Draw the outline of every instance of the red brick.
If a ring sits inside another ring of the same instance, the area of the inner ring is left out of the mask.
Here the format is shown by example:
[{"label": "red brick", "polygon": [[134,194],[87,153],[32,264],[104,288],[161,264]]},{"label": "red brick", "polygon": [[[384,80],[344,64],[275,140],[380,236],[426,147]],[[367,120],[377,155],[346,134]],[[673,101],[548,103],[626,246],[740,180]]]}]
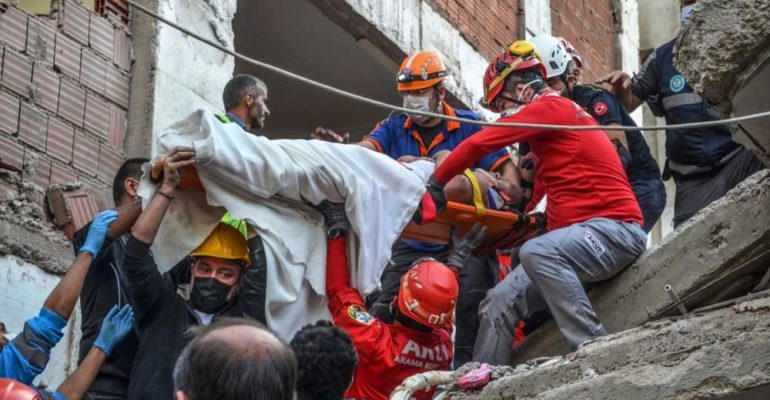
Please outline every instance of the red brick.
[{"label": "red brick", "polygon": [[91,50],[85,49],[82,52],[80,77],[80,81],[87,87],[102,95],[105,93],[106,81],[106,72],[108,67],[108,63]]},{"label": "red brick", "polygon": [[37,18],[31,17],[29,19],[26,46],[26,53],[35,60],[44,62],[50,65],[54,62],[56,30],[49,22]]},{"label": "red brick", "polygon": [[108,145],[100,144],[99,156],[98,179],[104,183],[111,184],[117,171],[125,159],[124,158],[122,152],[118,152]]},{"label": "red brick", "polygon": [[73,156],[73,167],[91,177],[96,176],[98,164],[99,142],[95,139],[89,137],[79,131],[75,133]]},{"label": "red brick", "polygon": [[130,68],[130,49],[131,45],[130,38],[124,30],[115,28],[114,33],[114,55],[113,62],[122,69],[127,72]]},{"label": "red brick", "polygon": [[84,128],[99,138],[105,140],[109,139],[110,110],[109,105],[106,101],[89,91],[86,97],[86,107],[84,124]]},{"label": "red brick", "polygon": [[50,183],[51,185],[64,184],[70,184],[78,182],[78,176],[75,170],[70,167],[54,161],[51,166]]},{"label": "red brick", "polygon": [[14,170],[19,171],[23,169],[24,149],[22,145],[5,136],[0,136],[0,167],[9,167]]},{"label": "red brick", "polygon": [[123,150],[126,126],[126,113],[118,107],[110,103],[110,116],[109,139],[110,145],[114,148],[121,151]]},{"label": "red brick", "polygon": [[107,84],[105,93],[106,97],[124,108],[128,108],[129,96],[129,77],[123,74],[118,68],[112,67],[107,69]]},{"label": "red brick", "polygon": [[8,50],[4,52],[3,65],[2,85],[25,98],[30,98],[30,92],[32,76],[32,62],[25,56],[17,52]]},{"label": "red brick", "polygon": [[26,43],[27,21],[28,17],[25,13],[14,7],[8,7],[6,11],[0,14],[0,42],[4,42],[8,46],[19,51],[24,51]]},{"label": "red brick", "polygon": [[45,147],[48,117],[44,113],[27,103],[22,102],[20,112],[19,128],[18,137],[22,142],[39,150],[44,151]]},{"label": "red brick", "polygon": [[33,98],[36,104],[52,112],[56,112],[58,103],[60,80],[59,76],[47,68],[42,64],[35,62],[33,70]]},{"label": "red brick", "polygon": [[63,122],[55,118],[49,118],[46,148],[46,153],[51,156],[65,163],[70,163],[72,160],[74,137],[75,132],[74,128]]},{"label": "red brick", "polygon": [[88,45],[89,31],[89,24],[90,14],[88,10],[78,4],[73,0],[65,0],[64,4],[63,23],[62,31],[70,37],[84,45]]},{"label": "red brick", "polygon": [[85,91],[75,84],[66,79],[62,79],[60,89],[60,95],[58,109],[57,113],[78,127],[82,127],[83,125],[85,105]]},{"label": "red brick", "polygon": [[0,92],[0,132],[12,134],[16,133],[18,128],[19,112],[19,100],[11,95],[4,92]]},{"label": "red brick", "polygon": [[54,66],[63,73],[73,78],[77,79],[79,78],[80,70],[81,46],[75,41],[60,33],[56,35]]},{"label": "red brick", "polygon": [[89,42],[90,46],[103,55],[113,60],[114,52],[114,29],[111,23],[106,18],[98,16],[92,15],[90,22]]},{"label": "red brick", "polygon": [[[96,213],[100,210],[106,209],[113,202],[108,200],[111,196],[110,188],[105,184],[80,176],[79,180],[88,195],[87,197],[80,197],[80,206],[74,202],[70,203],[73,213],[73,221],[77,229],[81,228],[91,221]],[[84,201],[86,199],[91,203],[89,204]]]}]

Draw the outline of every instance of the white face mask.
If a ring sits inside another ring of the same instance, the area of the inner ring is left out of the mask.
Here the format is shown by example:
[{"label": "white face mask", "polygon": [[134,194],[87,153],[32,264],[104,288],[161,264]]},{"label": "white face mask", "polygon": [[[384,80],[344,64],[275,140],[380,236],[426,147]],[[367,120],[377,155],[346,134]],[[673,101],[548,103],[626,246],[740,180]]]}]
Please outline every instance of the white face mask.
[{"label": "white face mask", "polygon": [[685,26],[689,21],[692,15],[692,13],[696,4],[691,4],[686,6],[681,9],[681,16],[680,18],[681,26]]},{"label": "white face mask", "polygon": [[[403,107],[409,109],[420,111],[431,112],[435,112],[435,110],[430,108],[430,100],[432,96],[431,94],[421,96],[417,95],[408,94],[403,97]],[[420,124],[425,122],[431,119],[431,117],[426,116],[409,114],[410,117],[415,123]]]}]

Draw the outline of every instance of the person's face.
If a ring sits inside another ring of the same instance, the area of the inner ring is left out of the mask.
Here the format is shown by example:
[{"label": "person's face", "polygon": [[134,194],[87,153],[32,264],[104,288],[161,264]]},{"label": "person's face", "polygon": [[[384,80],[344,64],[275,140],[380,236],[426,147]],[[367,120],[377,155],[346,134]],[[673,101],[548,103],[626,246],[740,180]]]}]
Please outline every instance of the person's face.
[{"label": "person's face", "polygon": [[531,84],[525,83],[520,83],[516,85],[515,93],[503,90],[494,100],[496,108],[504,111],[506,110],[517,109],[523,105],[531,102],[532,98],[534,97],[535,91],[531,86]]},{"label": "person's face", "polygon": [[[422,110],[427,111],[441,112],[439,105],[444,100],[446,89],[442,86],[432,86],[427,88],[399,92],[403,99],[410,97],[421,97],[427,99],[427,110]],[[428,126],[435,125],[436,122],[441,120],[432,118],[415,115],[410,116],[418,126]],[[409,108],[410,102],[405,101],[403,106]]]},{"label": "person's face", "polygon": [[563,95],[569,90],[573,88],[577,79],[577,74],[573,73],[567,74],[566,82],[559,77],[548,78],[546,82],[551,89]]},{"label": "person's face", "polygon": [[138,191],[140,183],[139,179],[129,177],[124,180],[124,195],[122,199],[118,205],[119,206],[128,202],[138,199]]},{"label": "person's face", "polygon": [[191,283],[194,283],[195,278],[213,278],[226,285],[232,287],[229,298],[233,296],[240,280],[242,267],[238,264],[232,261],[213,257],[199,257],[193,264],[191,274]]},{"label": "person's face", "polygon": [[266,103],[268,99],[267,88],[263,87],[259,87],[257,90],[247,93],[246,98],[246,105],[249,111],[249,123],[254,131],[264,127],[266,118],[270,116],[270,111]]}]

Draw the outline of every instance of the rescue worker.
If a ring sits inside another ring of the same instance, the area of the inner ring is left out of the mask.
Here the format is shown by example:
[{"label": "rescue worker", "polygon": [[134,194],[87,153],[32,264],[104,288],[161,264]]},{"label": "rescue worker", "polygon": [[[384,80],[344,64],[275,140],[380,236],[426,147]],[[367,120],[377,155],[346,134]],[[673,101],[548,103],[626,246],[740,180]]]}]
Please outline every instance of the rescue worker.
[{"label": "rescue worker", "polygon": [[[108,210],[98,214],[89,228],[87,237],[80,249],[77,256],[65,275],[46,299],[40,311],[39,315],[26,321],[22,332],[10,341],[0,347],[0,378],[9,378],[28,385],[46,368],[53,348],[63,337],[63,331],[72,313],[95,255],[101,249],[110,225],[116,220],[118,214],[113,210]],[[74,373],[66,379],[55,393],[41,392],[47,398],[63,399],[82,398],[90,386],[103,364],[115,348],[133,328],[133,312],[130,306],[125,305],[120,308],[114,305],[100,324],[101,328],[98,335],[89,346],[87,354]]]},{"label": "rescue worker", "polygon": [[267,105],[268,95],[268,91],[264,82],[252,75],[246,74],[239,74],[232,78],[226,85],[223,91],[223,101],[226,113],[216,115],[219,120],[225,123],[235,123],[245,130],[255,134],[256,131],[264,127],[266,118],[270,116],[270,111]]},{"label": "rescue worker", "polygon": [[[478,125],[402,113],[391,115],[380,123],[358,144],[403,162],[408,162],[420,158],[433,158],[441,151],[452,151],[462,142],[480,130]],[[396,75],[397,91],[403,98],[403,107],[474,120],[482,120],[476,112],[452,108],[445,100],[446,90],[443,84],[448,72],[440,55],[436,51],[421,51],[410,55],[403,61]],[[398,292],[400,279],[411,267],[414,261],[422,257],[431,257],[443,262],[448,254],[447,246],[403,239],[393,245],[392,262],[384,270],[381,279],[381,291],[367,299],[372,315],[386,322],[393,322],[390,304]],[[460,278],[460,293],[458,305],[456,347],[470,349],[473,345],[473,333],[478,320],[478,306],[481,296],[467,294],[472,293],[485,293],[489,288],[486,283],[489,272],[497,269],[496,263],[480,262],[473,268],[463,268]],[[507,200],[509,208],[520,208],[522,201],[518,173],[502,145],[479,159],[473,167],[500,174],[501,178],[515,185],[515,193]],[[348,142],[347,136],[341,136],[328,129],[318,127],[311,137],[327,140]]]},{"label": "rescue worker", "polygon": [[[324,202],[318,206],[326,221],[328,243],[327,255],[326,292],[333,321],[349,335],[360,358],[351,386],[345,394],[345,398],[364,400],[387,400],[391,392],[407,377],[427,371],[449,369],[453,357],[451,333],[451,320],[458,293],[457,270],[461,268],[470,254],[483,240],[487,229],[477,224],[465,237],[453,240],[446,265],[434,259],[426,258],[417,260],[412,267],[402,278],[397,296],[391,304],[395,317],[394,324],[384,323],[367,312],[362,297],[349,283],[348,263],[346,251],[346,236],[349,226],[343,205]],[[423,392],[415,397],[420,400],[432,398],[432,392]]]},{"label": "rescue worker", "polygon": [[[666,162],[663,173],[664,180],[674,177],[676,188],[674,211],[674,227],[679,226],[709,204],[721,198],[728,191],[753,173],[764,168],[760,161],[749,151],[731,139],[731,130],[727,125],[693,129],[670,129],[666,131]],[[676,124],[713,121],[718,119],[707,104],[693,89],[674,65],[676,38],[659,47],[647,58],[638,74],[632,77],[622,71],[615,71],[602,78],[601,82],[608,83],[630,113],[646,102],[655,116],[665,117],[666,124]],[[682,0],[682,24],[686,23],[697,0]]]},{"label": "rescue worker", "polygon": [[[548,198],[546,209],[548,232],[523,244],[519,254],[521,263],[487,294],[480,308],[481,323],[475,345],[473,360],[498,365],[510,364],[513,351],[514,332],[520,321],[541,310],[549,310],[569,345],[575,349],[583,342],[606,334],[586,294],[583,284],[609,279],[631,264],[645,249],[646,235],[642,228],[642,215],[615,149],[604,131],[549,130],[534,128],[487,127],[456,148],[428,180],[428,191],[440,213],[446,206],[444,185],[490,150],[525,140],[538,160],[537,175]],[[545,82],[546,70],[530,42],[517,41],[490,63],[484,76],[484,97],[481,102],[492,111],[503,114],[498,122],[589,126],[597,124],[581,107],[548,88]]]},{"label": "rescue worker", "polygon": [[294,336],[289,345],[297,358],[298,372],[296,386],[297,400],[343,400],[345,393],[352,383],[354,375],[359,359],[350,337],[341,329],[328,321],[323,320],[305,326]]},{"label": "rescue worker", "polygon": [[[546,70],[546,82],[553,90],[577,103],[602,125],[609,126],[637,126],[620,102],[611,93],[601,87],[581,84],[579,80],[579,71],[576,60],[581,59],[576,51],[566,40],[542,34],[535,37],[531,41],[542,57]],[[660,217],[666,205],[666,194],[659,167],[640,131],[617,131],[607,130],[607,134],[615,146],[642,212],[644,220],[643,230],[649,233]],[[570,52],[564,43],[574,50]]]},{"label": "rescue worker", "polygon": [[221,316],[240,316],[242,312],[237,305],[236,299],[245,274],[244,270],[251,262],[245,237],[233,227],[220,222],[206,239],[188,255],[192,258],[190,288],[185,298],[166,286],[150,254],[150,245],[154,240],[167,209],[175,194],[180,181],[179,169],[195,164],[195,153],[192,148],[176,147],[165,156],[163,178],[153,197],[134,225],[126,244],[122,271],[125,277],[130,298],[136,313],[136,325],[141,341],[135,359],[127,398],[138,399],[173,398],[172,372],[175,361],[188,340],[185,333],[190,327],[209,324],[212,320]]}]

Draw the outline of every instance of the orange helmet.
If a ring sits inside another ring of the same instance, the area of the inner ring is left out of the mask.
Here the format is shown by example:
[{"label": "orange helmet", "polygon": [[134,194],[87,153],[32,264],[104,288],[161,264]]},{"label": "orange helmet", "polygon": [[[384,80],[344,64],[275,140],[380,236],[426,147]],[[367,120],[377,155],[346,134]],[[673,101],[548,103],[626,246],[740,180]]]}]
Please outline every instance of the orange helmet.
[{"label": "orange helmet", "polygon": [[397,74],[397,89],[399,92],[404,91],[418,90],[430,87],[444,80],[447,73],[446,68],[440,55],[434,51],[421,51],[407,57],[402,63]]},{"label": "orange helmet", "polygon": [[401,277],[401,284],[397,299],[399,310],[402,314],[424,325],[436,327],[444,325],[450,321],[451,314],[455,305],[458,293],[458,283],[454,272],[442,263],[431,258],[424,258],[417,261],[409,271]]},{"label": "orange helmet", "polygon": [[0,400],[42,400],[42,398],[38,392],[30,387],[12,379],[0,378]]},{"label": "orange helmet", "polygon": [[534,67],[539,71],[544,80],[546,76],[546,69],[533,45],[527,41],[519,40],[511,44],[505,52],[494,59],[489,65],[484,75],[483,81],[484,89],[484,97],[480,100],[481,105],[494,112],[500,112],[492,105],[494,99],[499,95],[503,88],[506,79],[512,72],[526,70]]}]

